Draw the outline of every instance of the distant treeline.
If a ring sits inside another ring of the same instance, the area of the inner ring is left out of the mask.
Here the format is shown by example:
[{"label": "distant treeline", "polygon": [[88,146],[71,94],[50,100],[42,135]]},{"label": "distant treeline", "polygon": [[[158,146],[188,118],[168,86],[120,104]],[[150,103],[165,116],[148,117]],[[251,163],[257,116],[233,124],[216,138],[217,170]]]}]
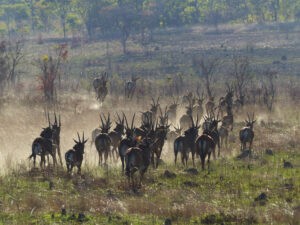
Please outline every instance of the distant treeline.
[{"label": "distant treeline", "polygon": [[283,22],[300,20],[300,0],[0,0],[0,33],[9,34],[16,32],[24,32],[41,31],[46,32],[56,30],[61,33],[65,38],[68,33],[75,34],[83,30],[91,37],[102,35],[111,37],[116,35],[126,42],[131,33],[139,33],[143,35],[150,32],[155,28],[160,27],[181,26],[191,24],[208,24],[213,25],[217,28],[218,24],[231,22],[242,23],[265,22]]}]

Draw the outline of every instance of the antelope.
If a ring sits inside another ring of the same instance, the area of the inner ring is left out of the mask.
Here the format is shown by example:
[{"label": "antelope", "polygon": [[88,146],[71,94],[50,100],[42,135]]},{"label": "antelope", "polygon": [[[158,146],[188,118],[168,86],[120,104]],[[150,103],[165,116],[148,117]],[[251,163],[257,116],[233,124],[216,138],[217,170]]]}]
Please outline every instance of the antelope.
[{"label": "antelope", "polygon": [[171,121],[176,121],[177,112],[178,102],[179,99],[177,97],[176,101],[173,97],[173,101],[172,103],[168,108],[167,113],[168,117],[170,120]]},{"label": "antelope", "polygon": [[119,152],[119,154],[122,164],[122,172],[124,172],[125,163],[126,151],[130,148],[136,146],[138,140],[135,136],[134,131],[135,130],[134,125],[135,113],[133,116],[132,120],[131,127],[128,126],[128,122],[126,117],[124,113],[123,112],[123,116],[125,119],[126,125],[125,129],[125,133],[126,137],[122,139],[120,143],[118,148]]},{"label": "antelope", "polygon": [[152,103],[151,106],[150,111],[142,112],[142,123],[144,124],[148,124],[153,122],[154,121],[155,121],[158,109],[160,106],[159,102],[159,98],[158,96],[156,103],[155,100],[152,98],[153,105]]},{"label": "antelope", "polygon": [[[57,151],[61,166],[63,165],[62,160],[60,148],[60,139],[61,123],[61,119],[59,114],[59,118],[57,121],[57,117],[55,112],[54,114],[55,118],[54,124],[52,125],[53,135],[53,142],[56,146],[57,147]],[[49,113],[48,115],[49,125],[50,123]]]},{"label": "antelope", "polygon": [[97,100],[101,101],[99,102],[104,102],[106,95],[107,97],[108,92],[107,83],[108,79],[108,75],[105,71],[105,73],[100,76],[102,77],[95,78],[93,81],[93,86],[97,96]]},{"label": "antelope", "polygon": [[189,129],[184,132],[184,135],[182,135],[176,138],[174,142],[174,146],[175,164],[176,166],[177,159],[177,155],[179,151],[181,154],[182,165],[187,166],[187,162],[189,154],[189,152],[192,152],[192,156],[193,164],[194,166],[194,156],[195,152],[194,147],[195,141],[198,135],[198,130],[200,127],[198,124],[198,117],[195,125],[193,118],[191,116],[190,118],[192,122],[192,126]]},{"label": "antelope", "polygon": [[245,120],[246,124],[246,127],[244,127],[240,130],[239,135],[239,136],[241,143],[241,151],[244,151],[246,147],[246,143],[249,143],[249,150],[251,151],[253,141],[254,137],[254,135],[253,126],[256,121],[255,119],[254,121],[254,113],[252,114],[252,118],[250,118],[250,116],[247,112],[248,119]]},{"label": "antelope", "polygon": [[110,147],[112,142],[111,139],[108,134],[109,130],[111,126],[110,117],[109,113],[107,120],[104,114],[103,117],[104,117],[104,121],[103,119],[101,114],[100,113],[100,117],[102,125],[101,124],[100,130],[101,128],[101,133],[97,135],[97,136],[95,139],[95,145],[98,152],[99,158],[99,165],[103,164],[102,163],[103,158],[102,158],[104,155],[104,163],[106,164],[108,156],[111,152],[110,151]]},{"label": "antelope", "polygon": [[36,157],[38,154],[41,158],[40,165],[41,169],[46,166],[45,165],[46,161],[45,156],[51,155],[53,159],[53,162],[54,166],[55,166],[57,162],[56,159],[56,146],[53,142],[53,129],[49,126],[50,127],[43,128],[43,130],[38,138],[35,139],[32,144],[32,153],[29,157],[29,159],[33,158],[34,160],[34,168],[36,165]]},{"label": "antelope", "polygon": [[191,121],[193,114],[192,116],[192,111],[194,103],[194,100],[189,100],[189,106],[186,107],[187,111],[186,109],[186,114],[183,115],[180,119],[179,124],[180,122],[180,127],[184,128],[182,129],[187,129],[192,126],[192,121]]},{"label": "antelope", "polygon": [[182,129],[180,126],[176,127],[174,126],[172,127],[176,130],[170,131],[167,135],[167,139],[169,143],[174,143],[175,139],[179,136],[181,135]]},{"label": "antelope", "polygon": [[[170,125],[168,125],[168,118],[167,111],[167,107],[166,107],[164,115],[163,114],[160,108],[160,112],[161,114],[160,117],[160,123],[158,127],[156,127],[154,136],[156,140],[155,144],[153,146],[152,150],[151,160],[153,164],[153,168],[157,168],[158,166],[162,151],[167,135]],[[156,157],[156,162],[155,164],[154,154]]]},{"label": "antelope", "polygon": [[[218,120],[218,114],[216,119],[214,115],[214,114],[209,116],[209,120],[207,121],[210,121],[208,127],[207,127],[203,130],[203,134],[205,134],[211,137],[218,148],[218,158],[220,155],[220,138],[218,130],[218,123],[222,121],[220,120]],[[215,155],[214,153],[214,157],[215,159]]]},{"label": "antelope", "polygon": [[135,92],[136,86],[136,81],[140,78],[138,77],[132,76],[131,79],[132,80],[126,81],[125,86],[125,96],[130,99],[132,99],[133,96]]},{"label": "antelope", "polygon": [[132,187],[135,188],[133,176],[136,171],[139,171],[140,175],[139,184],[140,187],[145,172],[146,172],[150,164],[151,160],[151,149],[154,143],[152,145],[152,140],[145,137],[142,141],[138,146],[139,147],[132,147],[126,150],[126,159],[127,157],[126,164],[126,171],[125,173],[128,178],[128,181],[129,185],[131,180],[132,184]]},{"label": "antelope", "polygon": [[112,154],[114,159],[114,154],[116,155],[116,159],[118,156],[118,149],[117,149],[122,139],[122,135],[124,135],[124,128],[125,130],[124,123],[124,115],[121,121],[121,119],[119,115],[117,113],[118,121],[116,122],[116,126],[113,131],[109,132],[108,134],[112,142],[111,141],[112,149]]},{"label": "antelope", "polygon": [[225,146],[227,150],[228,146],[228,138],[229,134],[228,127],[222,122],[221,126],[218,131],[219,132],[220,140],[220,147],[222,147],[224,142],[225,142]]},{"label": "antelope", "polygon": [[203,91],[201,97],[198,89],[200,88],[197,88],[197,104],[193,107],[192,111],[194,115],[198,115],[199,118],[201,118],[203,114],[203,104],[205,97],[204,99],[204,95]]},{"label": "antelope", "polygon": [[221,97],[219,101],[219,106],[218,106],[220,113],[221,111],[221,115],[222,117],[225,110],[226,112],[228,108],[232,108],[233,102],[233,94],[234,92],[232,87],[231,87],[226,83],[227,88],[227,92],[225,96],[226,97]]},{"label": "antelope", "polygon": [[71,174],[72,172],[73,167],[75,166],[78,168],[77,173],[78,174],[82,173],[81,172],[81,167],[83,159],[84,150],[84,146],[88,139],[85,140],[84,136],[84,132],[81,140],[78,132],[77,131],[78,139],[78,140],[73,139],[75,143],[75,144],[72,149],[68,150],[65,154],[65,159],[68,173]]},{"label": "antelope", "polygon": [[214,111],[215,105],[214,101],[214,97],[212,96],[211,96],[205,106],[206,110],[207,115],[208,114],[212,114]]},{"label": "antelope", "polygon": [[208,158],[207,160],[208,164],[208,168],[209,170],[210,162],[210,156],[212,152],[215,156],[215,150],[216,144],[212,137],[207,134],[204,133],[197,139],[195,144],[196,150],[196,151],[200,157],[202,169],[203,171],[205,167],[205,161],[206,155]]},{"label": "antelope", "polygon": [[231,106],[228,105],[226,109],[227,111],[227,115],[223,117],[222,122],[225,127],[228,128],[230,127],[231,132],[233,130],[233,126],[234,120]]}]

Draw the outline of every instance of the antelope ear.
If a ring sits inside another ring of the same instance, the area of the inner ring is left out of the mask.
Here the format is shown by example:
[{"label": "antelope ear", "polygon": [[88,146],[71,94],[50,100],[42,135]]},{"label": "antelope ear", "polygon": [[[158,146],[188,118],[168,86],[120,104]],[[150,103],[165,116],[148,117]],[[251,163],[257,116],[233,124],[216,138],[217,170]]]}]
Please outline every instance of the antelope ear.
[{"label": "antelope ear", "polygon": [[73,139],[76,144],[78,144],[78,140],[77,142],[75,139]]},{"label": "antelope ear", "polygon": [[89,140],[87,139],[82,143],[84,144]]},{"label": "antelope ear", "polygon": [[256,121],[255,119],[253,122],[253,125]]}]

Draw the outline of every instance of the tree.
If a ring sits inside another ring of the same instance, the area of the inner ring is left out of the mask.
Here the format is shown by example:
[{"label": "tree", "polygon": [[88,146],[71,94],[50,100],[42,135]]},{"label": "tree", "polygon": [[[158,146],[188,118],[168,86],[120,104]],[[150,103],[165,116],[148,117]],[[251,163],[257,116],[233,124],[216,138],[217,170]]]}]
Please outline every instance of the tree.
[{"label": "tree", "polygon": [[4,93],[7,82],[7,78],[9,71],[9,65],[7,56],[6,52],[7,48],[6,50],[7,45],[5,41],[2,41],[0,44],[0,97],[2,97]]}]

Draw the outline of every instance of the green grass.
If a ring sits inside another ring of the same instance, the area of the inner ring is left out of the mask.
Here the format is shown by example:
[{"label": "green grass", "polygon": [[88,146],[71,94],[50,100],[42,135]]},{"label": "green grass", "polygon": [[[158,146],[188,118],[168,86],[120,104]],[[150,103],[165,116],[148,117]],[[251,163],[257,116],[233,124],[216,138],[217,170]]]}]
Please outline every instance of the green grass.
[{"label": "green grass", "polygon": [[[38,171],[24,171],[23,166],[0,178],[1,211],[0,223],[5,224],[76,224],[79,212],[85,214],[84,224],[163,224],[166,218],[170,218],[174,224],[218,224],[222,222],[226,224],[249,224],[253,223],[262,224],[286,224],[293,220],[293,207],[300,205],[300,176],[299,171],[300,154],[295,150],[286,152],[276,151],[274,156],[261,155],[254,159],[240,161],[233,158],[229,159],[225,158],[212,161],[210,171],[202,171],[198,168],[199,174],[195,175],[188,174],[180,164],[176,167],[172,164],[164,164],[157,170],[149,169],[146,176],[141,189],[135,192],[130,189],[125,178],[120,174],[120,168],[112,168],[107,171],[103,168],[83,168],[83,173],[81,177],[76,175],[68,176],[61,169],[54,171],[50,169],[44,172]],[[291,158],[295,167],[291,169],[283,168],[283,159]],[[261,193],[265,193],[268,197],[266,202],[254,201]],[[166,178],[163,174],[166,169],[175,173],[176,178]],[[64,204],[67,214],[61,215],[61,208]],[[50,180],[54,187],[50,190]]]}]

